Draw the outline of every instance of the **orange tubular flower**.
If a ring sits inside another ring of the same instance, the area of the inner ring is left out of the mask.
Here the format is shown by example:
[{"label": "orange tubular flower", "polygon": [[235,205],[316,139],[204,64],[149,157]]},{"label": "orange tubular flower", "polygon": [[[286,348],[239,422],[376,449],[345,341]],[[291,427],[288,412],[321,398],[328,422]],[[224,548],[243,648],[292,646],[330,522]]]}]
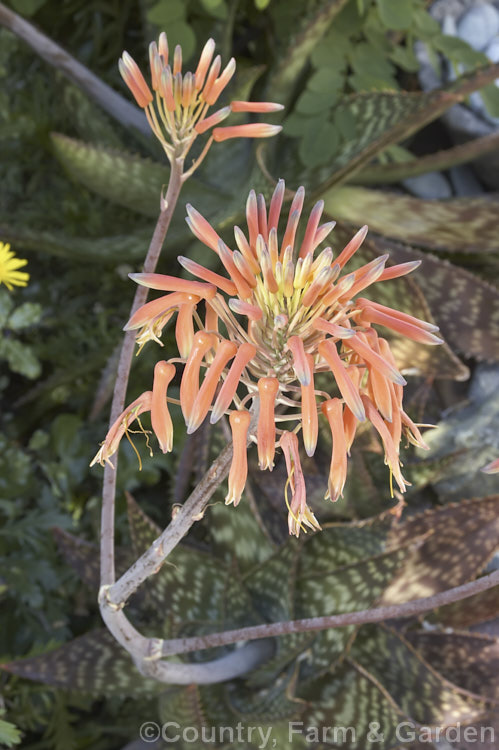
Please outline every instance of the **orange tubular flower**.
[{"label": "orange tubular flower", "polygon": [[257,435],[258,454],[260,469],[272,469],[274,464],[275,444],[276,431],[274,411],[276,395],[279,389],[279,381],[274,377],[260,378],[258,382],[258,387],[260,406]]},{"label": "orange tubular flower", "polygon": [[167,404],[167,388],[175,374],[175,368],[173,364],[161,361],[155,365],[151,409],[151,422],[153,430],[156,435],[163,453],[171,452],[173,443],[173,427]]},{"label": "orange tubular flower", "polygon": [[331,431],[333,444],[331,462],[328,484],[328,490],[325,497],[331,499],[331,501],[336,502],[343,492],[347,474],[347,442],[345,432],[343,413],[343,406],[341,402],[337,397],[326,401],[321,404],[321,408],[324,415],[328,421]]},{"label": "orange tubular flower", "polygon": [[208,111],[215,103],[234,75],[237,66],[233,57],[221,73],[221,59],[218,54],[214,60],[215,44],[213,39],[209,39],[203,50],[195,72],[187,72],[182,75],[182,51],[180,45],[175,48],[173,59],[170,65],[167,37],[164,32],[160,35],[158,43],[152,42],[149,48],[150,76],[150,87],[136,63],[125,50],[119,62],[119,71],[139,106],[144,109],[151,129],[162,145],[169,159],[185,158],[197,136],[214,129],[201,155],[187,174],[191,174],[205,156],[213,140],[220,141],[235,137],[254,138],[271,137],[281,131],[281,126],[259,123],[255,123],[225,127],[218,127],[232,112],[259,113],[270,113],[282,110],[284,105],[270,102],[255,102],[235,101],[208,116]]},{"label": "orange tubular flower", "polygon": [[233,455],[228,483],[228,493],[224,501],[228,505],[232,503],[237,506],[241,498],[242,493],[246,484],[248,468],[247,463],[247,440],[248,430],[251,420],[251,413],[245,410],[231,412],[229,419],[232,432],[233,446]]},{"label": "orange tubular flower", "polygon": [[[399,454],[402,436],[420,447],[426,447],[418,428],[403,411],[402,398],[405,380],[399,372],[388,342],[378,333],[377,325],[433,345],[437,327],[355,295],[376,281],[384,283],[414,270],[418,264],[408,263],[385,269],[386,254],[345,275],[343,268],[366,237],[367,227],[361,229],[335,259],[331,248],[317,250],[334,226],[334,221],[320,224],[323,207],[321,200],[312,209],[303,233],[297,233],[305,195],[302,187],[296,192],[281,234],[279,228],[285,192],[283,180],[278,182],[269,205],[251,190],[246,206],[247,234],[235,226],[235,249],[230,249],[200,213],[187,205],[187,223],[196,237],[218,255],[222,269],[219,274],[181,256],[181,265],[200,280],[193,281],[155,274],[132,274],[134,281],[168,293],[138,309],[126,327],[138,330],[139,345],[149,338],[158,339],[167,318],[178,312],[176,333],[180,356],[171,361],[185,365],[180,384],[180,401],[188,432],[194,432],[209,413],[212,424],[229,413],[234,440],[234,457],[226,502],[238,503],[246,478],[245,452],[247,439],[257,444],[260,469],[273,469],[276,447],[283,449],[288,472],[289,533],[320,527],[308,507],[299,456],[297,435],[301,431],[305,452],[311,457],[316,450],[319,414],[326,417],[334,439],[327,496],[334,502],[343,492],[347,474],[347,460],[359,422],[370,422],[382,440],[386,462],[402,493],[407,484],[402,475]],[[166,395],[164,362],[158,372],[154,388]],[[113,453],[124,431],[118,423],[118,432],[106,439]],[[316,390],[315,381],[317,373],[329,373],[329,383]],[[162,447],[170,444],[154,420],[153,426]],[[219,74],[218,70],[205,81],[213,86]],[[281,429],[281,422],[294,423],[293,429]],[[259,412],[253,427],[248,415]]]}]

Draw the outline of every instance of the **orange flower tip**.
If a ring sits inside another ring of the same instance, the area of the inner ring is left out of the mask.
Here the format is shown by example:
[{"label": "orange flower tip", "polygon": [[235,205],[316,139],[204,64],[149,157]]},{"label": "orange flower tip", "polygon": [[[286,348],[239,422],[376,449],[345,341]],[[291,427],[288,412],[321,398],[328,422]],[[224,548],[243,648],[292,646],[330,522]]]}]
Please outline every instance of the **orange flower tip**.
[{"label": "orange flower tip", "polygon": [[139,68],[131,56],[124,50],[122,57],[119,61],[118,65],[120,73],[127,86],[129,87],[138,105],[142,108],[146,108],[153,100],[153,96]]},{"label": "orange flower tip", "polygon": [[154,288],[148,281],[148,277],[155,276],[157,274],[150,274],[142,273],[136,272],[138,273],[129,273],[128,276],[130,279],[143,286],[150,288]]},{"label": "orange flower tip", "polygon": [[229,308],[234,312],[238,314],[242,314],[252,320],[256,321],[261,319],[263,315],[262,310],[256,306],[236,298],[230,298],[228,302]]},{"label": "orange flower tip", "polygon": [[213,135],[214,141],[219,142],[234,138],[265,138],[275,136],[282,130],[282,126],[262,123],[252,123],[243,125],[223,127],[213,129]]},{"label": "orange flower tip", "polygon": [[315,440],[312,442],[304,437],[303,442],[305,450],[306,453],[308,457],[312,458],[314,456],[317,445],[317,443]]},{"label": "orange flower tip", "polygon": [[440,345],[444,343],[444,340],[433,334],[428,332],[429,333],[425,333],[425,343],[429,345]]},{"label": "orange flower tip", "polygon": [[499,457],[491,462],[481,469],[482,472],[488,474],[494,474],[499,472]]},{"label": "orange flower tip", "polygon": [[169,50],[166,32],[160,32],[158,43],[159,54],[163,56],[164,60],[164,64],[167,65],[168,63]]},{"label": "orange flower tip", "polygon": [[126,72],[130,72],[134,71],[138,67],[134,60],[131,56],[127,51],[123,51],[122,56],[119,62]]},{"label": "orange flower tip", "polygon": [[349,406],[356,419],[360,422],[365,422],[366,420],[366,415],[364,407],[359,405],[357,408],[353,409]]},{"label": "orange flower tip", "polygon": [[183,279],[172,276],[154,273],[132,273],[128,275],[132,280],[141,285],[152,289],[170,292],[178,292],[193,295],[207,299],[213,299],[216,294],[217,290],[215,285],[208,283]]},{"label": "orange flower tip", "polygon": [[332,335],[333,337],[341,339],[350,339],[356,335],[356,331],[352,328],[348,328],[330,322],[321,318],[316,318],[312,323],[312,327],[319,331],[323,331]]},{"label": "orange flower tip", "polygon": [[214,407],[210,416],[210,424],[214,425],[215,424],[220,420],[224,413],[225,413],[223,409],[216,409]]},{"label": "orange flower tip", "polygon": [[222,108],[213,114],[196,124],[195,129],[197,133],[201,134],[205,132],[211,128],[219,124],[231,114],[230,105]]},{"label": "orange flower tip", "polygon": [[343,277],[337,282],[339,286],[341,283],[341,288],[342,294],[346,293],[351,289],[355,282],[355,274],[356,273],[352,272],[347,275]]},{"label": "orange flower tip", "polygon": [[264,102],[232,101],[230,105],[232,112],[264,113],[268,113],[280,111],[284,109],[284,105],[278,103]]},{"label": "orange flower tip", "polygon": [[310,385],[311,379],[311,374],[304,347],[303,342],[299,336],[291,336],[289,339],[285,348],[291,352],[293,357],[293,367],[296,375],[301,385],[306,386]]},{"label": "orange flower tip", "polygon": [[421,265],[422,261],[420,260],[399,264],[386,268],[385,269],[377,281],[382,281],[394,279],[403,276],[407,275],[416,269]]},{"label": "orange flower tip", "polygon": [[185,219],[185,220],[191,231],[199,240],[216,252],[218,252],[218,243],[220,239],[215,231],[209,224],[192,206],[188,205],[187,210],[191,212]]},{"label": "orange flower tip", "polygon": [[326,238],[334,228],[336,225],[336,221],[331,221],[325,223],[317,228],[314,237],[314,244],[313,242],[314,249],[326,239]]}]

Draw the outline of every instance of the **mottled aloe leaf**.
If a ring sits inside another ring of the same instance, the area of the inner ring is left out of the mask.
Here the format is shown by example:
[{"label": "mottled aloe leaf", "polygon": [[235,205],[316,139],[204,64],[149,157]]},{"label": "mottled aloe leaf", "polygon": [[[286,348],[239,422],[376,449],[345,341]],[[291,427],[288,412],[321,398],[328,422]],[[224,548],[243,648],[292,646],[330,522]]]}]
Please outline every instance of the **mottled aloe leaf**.
[{"label": "mottled aloe leaf", "polygon": [[499,146],[499,133],[493,133],[471,140],[463,144],[420,157],[401,161],[394,161],[389,163],[369,165],[353,176],[352,181],[359,184],[382,184],[399,182],[404,179],[425,174],[429,172],[445,170],[457,165],[464,164],[476,158],[496,150]]},{"label": "mottled aloe leaf", "polygon": [[145,255],[152,233],[151,226],[144,229],[138,229],[131,235],[115,235],[107,237],[90,239],[79,237],[68,237],[60,233],[43,230],[34,230],[26,226],[13,226],[0,221],[0,234],[5,241],[9,241],[17,247],[35,252],[44,253],[60,257],[95,263],[121,263],[129,261],[142,259]]},{"label": "mottled aloe leaf", "polygon": [[267,93],[267,99],[285,104],[289,102],[300,75],[303,71],[310,55],[319,41],[327,31],[333,19],[346,4],[347,0],[321,0],[310,15],[305,16],[300,26],[296,29],[296,33],[291,36],[287,50],[280,56],[278,64],[270,78]]},{"label": "mottled aloe leaf", "polygon": [[128,654],[107,630],[102,629],[90,632],[53,650],[41,655],[13,661],[1,666],[4,670],[22,677],[58,687],[89,693],[94,696],[157,694],[164,686],[151,679],[143,677],[136,668]]},{"label": "mottled aloe leaf", "polygon": [[475,720],[484,714],[486,706],[481,700],[471,698],[445,679],[416,652],[399,633],[389,628],[375,625],[362,627],[351,649],[349,656],[361,665],[394,699],[403,712],[418,722],[428,725],[446,725]]},{"label": "mottled aloe leaf", "polygon": [[287,152],[277,155],[276,163],[289,165],[285,172],[292,182],[299,179],[318,193],[349,178],[375,156],[389,146],[405,139],[439,116],[448,109],[474,91],[493,81],[499,74],[499,64],[483,67],[462,76],[445,89],[438,89],[428,93],[386,92],[372,92],[346,97],[333,111],[335,117],[348,119],[353,125],[349,138],[342,142],[335,158],[323,166],[314,170],[297,171],[298,167],[296,158],[286,145]]},{"label": "mottled aloe leaf", "polygon": [[387,541],[397,545],[428,533],[427,538],[407,561],[394,581],[387,589],[382,598],[383,603],[391,604],[427,596],[464,583],[474,578],[484,567],[498,546],[499,534],[499,496],[468,500],[418,514],[393,527]]},{"label": "mottled aloe leaf", "polygon": [[[224,619],[227,608],[226,603],[230,585],[228,568],[210,554],[179,544],[170,554],[158,572],[143,583],[148,604],[156,611],[170,618],[169,627],[178,628],[185,627],[186,623],[217,622]],[[135,556],[143,554],[160,534],[161,530],[140,508],[130,493],[126,494],[130,529]],[[237,592],[232,592],[235,597]]]},{"label": "mottled aloe leaf", "polygon": [[393,262],[404,262],[417,259],[423,260],[422,266],[412,275],[412,279],[420,288],[437,323],[440,327],[443,335],[453,350],[479,360],[492,361],[499,361],[499,289],[469,272],[449,262],[428,254],[384,240],[376,240],[375,245],[388,251]]},{"label": "mottled aloe leaf", "polygon": [[280,636],[277,640],[276,652],[273,657],[251,672],[246,679],[246,684],[255,688],[267,685],[280,679],[287,674],[289,670],[294,668],[293,664],[296,658],[305,652],[313,643],[316,637],[314,633],[296,633]]},{"label": "mottled aloe leaf", "polygon": [[[249,744],[241,744],[237,742],[237,732],[232,738],[229,731],[225,734],[223,747],[246,747],[250,748],[262,746],[262,739],[257,727],[261,727],[264,735],[268,734],[266,727],[269,723],[272,727],[284,718],[289,719],[297,716],[302,709],[302,704],[294,701],[288,696],[291,678],[289,674],[281,680],[257,691],[248,690],[245,683],[233,683],[229,685],[215,685],[200,688],[200,692],[204,714],[210,727],[229,727],[236,728],[240,726],[244,733],[240,736],[242,740],[249,739]],[[267,747],[282,747],[271,740]],[[252,736],[247,735],[247,727],[254,727]],[[261,737],[260,742],[256,741],[257,736]]]},{"label": "mottled aloe leaf", "polygon": [[339,524],[328,524],[323,526],[322,532],[305,539],[300,558],[300,570],[302,575],[312,575],[328,573],[338,568],[358,563],[366,558],[382,554],[385,550],[385,543],[387,531],[381,524],[362,522],[361,523]]},{"label": "mottled aloe leaf", "polygon": [[[310,617],[356,611],[371,607],[389,584],[405,561],[414,554],[411,544],[394,550],[358,561],[351,564],[311,573],[306,560],[301,561],[295,586],[295,616],[300,619]],[[340,657],[356,630],[353,626],[322,631],[317,634],[301,666],[301,670],[303,678],[309,678],[330,667],[333,662]]]},{"label": "mottled aloe leaf", "polygon": [[[272,622],[290,619],[295,616],[294,605],[294,596],[296,569],[301,543],[294,539],[289,539],[272,557],[245,576],[244,582],[257,610],[267,621]],[[275,655],[269,661],[253,671],[249,679],[250,685],[266,684],[273,679],[308,645],[314,640],[314,635],[309,633],[298,633],[277,638]]]},{"label": "mottled aloe leaf", "polygon": [[188,744],[182,740],[182,730],[186,727],[194,727],[200,734],[203,727],[208,727],[201,702],[200,689],[195,684],[185,687],[176,687],[168,689],[159,697],[159,711],[160,719],[166,723],[174,721],[177,725],[165,727],[165,737],[170,742],[180,734],[180,738],[175,740],[175,747],[182,748],[193,747],[192,743]]},{"label": "mottled aloe leaf", "polygon": [[159,210],[160,194],[163,186],[168,183],[169,169],[168,163],[162,164],[124,152],[93,145],[58,133],[52,133],[52,145],[55,155],[73,179],[84,184],[89,189],[110,200],[147,216],[156,217]]},{"label": "mottled aloe leaf", "polygon": [[[244,620],[251,617],[252,606],[249,596],[239,578],[239,573],[232,558],[227,566],[210,554],[180,544],[172,551],[159,571],[145,582],[143,586],[147,603],[154,611],[168,617],[168,627],[173,631],[187,628],[194,633],[199,633],[199,625],[209,630],[221,626],[249,624]],[[160,529],[141,509],[131,495],[127,493],[128,515],[135,557],[145,552],[161,533]],[[251,621],[256,623],[260,619],[254,615]]]},{"label": "mottled aloe leaf", "polygon": [[497,489],[497,476],[483,473],[481,469],[499,454],[499,437],[497,426],[499,415],[499,392],[495,389],[480,401],[462,404],[445,417],[435,428],[424,433],[430,451],[416,450],[419,461],[408,468],[408,478],[416,486],[423,486],[431,481],[435,491],[444,502],[457,501],[464,497],[480,496],[485,497],[494,493]]},{"label": "mottled aloe leaf", "polygon": [[462,688],[478,695],[487,700],[499,701],[499,643],[497,639],[483,634],[459,633],[425,632],[418,631],[407,634],[407,639],[422,657],[428,663],[445,678]]},{"label": "mottled aloe leaf", "polygon": [[366,672],[347,662],[343,662],[335,668],[333,674],[328,674],[315,681],[299,693],[300,697],[306,701],[304,714],[300,718],[301,728],[298,723],[293,729],[304,732],[309,745],[325,740],[323,747],[340,747],[344,750],[366,750],[366,748],[377,748],[381,750],[391,750],[399,745],[395,727],[407,718],[386,690]]},{"label": "mottled aloe leaf", "polygon": [[446,627],[458,628],[462,628],[491,620],[499,617],[499,586],[497,586],[465,599],[434,610],[432,619],[436,619],[440,623]]},{"label": "mottled aloe leaf", "polygon": [[[51,138],[55,155],[73,179],[83,184],[89,189],[105,198],[146,216],[157,217],[159,211],[161,190],[167,185],[169,177],[169,163],[162,164],[128,153],[107,149],[54,133]],[[181,195],[181,205],[190,202],[204,214],[211,215],[221,203],[227,202],[231,195],[211,185],[204,184],[192,177]],[[169,240],[176,240],[190,236],[182,212],[177,211],[169,231]]]},{"label": "mottled aloe leaf", "polygon": [[209,531],[214,554],[228,562],[236,562],[239,570],[243,573],[269,558],[274,550],[274,545],[261,525],[263,523],[258,514],[258,510],[254,508],[252,499],[246,493],[237,507],[227,506],[221,501],[211,506],[207,512]]},{"label": "mottled aloe leaf", "polygon": [[147,581],[145,585],[148,597],[155,608],[167,615],[171,615],[180,628],[186,621],[193,622],[218,621],[226,589],[226,568],[208,554],[182,545],[178,545],[157,573]]},{"label": "mottled aloe leaf", "polygon": [[[439,305],[430,306],[426,297],[427,255],[417,253],[417,259],[423,259],[423,265],[409,276],[379,283],[366,290],[363,295],[371,298],[380,303],[408,313],[418,318],[441,325],[445,312],[440,303],[442,298],[448,291],[448,283],[440,292]],[[383,336],[389,339],[391,348],[400,368],[404,373],[460,380],[469,378],[469,371],[452,352],[447,344],[436,346],[424,345],[380,327]],[[412,260],[413,256],[405,257],[405,248],[385,240],[377,239],[369,236],[346,268],[354,270],[359,265],[387,252],[391,255],[387,265],[392,265],[405,260]],[[352,233],[339,225],[331,235],[333,249],[340,250],[350,238]],[[444,339],[447,333],[442,324]]]},{"label": "mottled aloe leaf", "polygon": [[150,519],[143,511],[130,493],[126,492],[128,519],[133,548],[134,556],[137,558],[149,548],[162,532],[161,528]]},{"label": "mottled aloe leaf", "polygon": [[[440,481],[445,480],[454,475],[457,464],[464,464],[468,472],[469,461],[468,450],[458,450],[435,458],[432,451],[429,456],[426,451],[421,451],[421,460],[415,461],[413,455],[411,460],[407,464],[406,472],[407,476],[411,483],[411,491],[419,489],[431,484],[435,487]],[[442,492],[442,499],[460,499],[463,494],[459,485],[459,498],[451,498],[452,493]],[[425,440],[431,442],[433,437],[433,430],[425,432]],[[485,465],[482,460],[481,466]],[[455,483],[457,488],[458,483]]]},{"label": "mottled aloe leaf", "polygon": [[291,681],[291,673],[284,678],[256,691],[243,685],[230,691],[228,698],[229,705],[235,715],[243,715],[246,724],[256,721],[272,722],[298,715],[303,708],[297,703],[290,700],[286,693]]},{"label": "mottled aloe leaf", "polygon": [[[79,136],[88,139],[94,143],[113,148],[122,148],[121,134],[109,116],[81,89],[68,80],[62,82],[62,96],[64,100],[66,113]],[[143,124],[146,128],[146,120]],[[138,110],[136,114],[140,116]]]},{"label": "mottled aloe leaf", "polygon": [[423,290],[424,284],[418,285],[414,278],[400,278],[392,281],[381,289],[366,290],[365,296],[378,302],[402,311],[406,311],[420,319],[439,324],[444,339],[442,344],[437,346],[430,346],[419,343],[409,338],[395,334],[387,329],[379,328],[380,332],[389,340],[391,349],[400,369],[404,374],[455,380],[461,381],[469,379],[469,368],[455,355],[447,340],[446,331],[441,322],[441,310],[436,310],[435,316],[430,308]]},{"label": "mottled aloe leaf", "polygon": [[467,253],[496,252],[499,248],[499,203],[489,197],[455,198],[444,200],[426,200],[390,192],[359,187],[346,186],[327,191],[323,197],[327,211],[336,219],[358,226],[367,223],[372,231],[389,238],[433,249]]},{"label": "mottled aloe leaf", "polygon": [[265,619],[271,622],[286,619],[293,614],[293,601],[294,581],[296,573],[296,566],[299,553],[300,543],[291,538],[287,543],[280,548],[272,557],[245,576],[244,583],[254,600],[255,606]]},{"label": "mottled aloe leaf", "polygon": [[[377,461],[383,472],[380,485],[372,471],[371,463],[366,452],[363,448],[361,439],[362,433],[359,433],[352,447],[349,461],[347,481],[345,485],[343,498],[341,500],[345,509],[343,513],[344,517],[363,518],[369,518],[374,513],[386,512],[387,508],[391,506],[393,502],[390,496],[389,483],[389,475],[386,471],[386,466],[381,466],[382,461]],[[327,439],[327,443],[332,450],[331,432],[328,424],[322,426],[321,435],[322,440]],[[403,360],[398,356],[398,362]]]}]

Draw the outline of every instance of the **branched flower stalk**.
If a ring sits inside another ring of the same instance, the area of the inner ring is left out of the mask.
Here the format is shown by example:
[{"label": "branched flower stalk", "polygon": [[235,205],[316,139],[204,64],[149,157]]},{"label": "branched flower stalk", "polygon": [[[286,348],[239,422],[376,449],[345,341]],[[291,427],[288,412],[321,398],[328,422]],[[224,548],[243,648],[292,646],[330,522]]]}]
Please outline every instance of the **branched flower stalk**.
[{"label": "branched flower stalk", "polygon": [[[208,117],[208,110],[218,99],[235,72],[235,60],[231,60],[222,73],[220,56],[213,59],[215,45],[211,38],[205,45],[195,73],[182,73],[182,51],[180,45],[175,48],[173,66],[169,66],[169,53],[166,33],[161,33],[158,44],[154,42],[150,45],[151,90],[135,62],[125,51],[120,62],[120,71],[140,107],[144,109],[152,130],[163,146],[171,167],[166,195],[161,197],[159,216],[143,266],[144,273],[154,273],[183,184],[195,171],[206,156],[213,142],[242,137],[257,138],[274,136],[282,127],[258,123],[222,128],[215,127],[233,112],[274,112],[282,109],[282,105],[273,103],[237,101]],[[101,522],[101,584],[99,600],[103,617],[111,632],[128,651],[140,670],[150,661],[150,645],[144,646],[144,639],[121,612],[125,599],[118,605],[109,602],[108,591],[115,581],[114,525],[117,463],[113,466],[108,462],[104,472]],[[157,678],[167,682],[224,680],[245,672],[268,654],[268,647],[252,646],[248,649],[241,650],[234,659],[214,661],[212,668],[190,669],[188,665],[170,665],[156,676],[157,668],[153,672]],[[173,540],[171,548],[181,539],[193,522],[193,516],[201,513],[215,489],[225,477],[228,470],[227,457],[233,455],[230,445],[209,473],[207,482],[202,482],[168,529]],[[127,330],[121,349],[111,408],[111,428],[123,410],[135,343],[134,333]],[[212,131],[196,161],[185,171],[185,161],[196,138]],[[138,286],[131,309],[131,317],[145,304],[148,290]]]},{"label": "branched flower stalk", "polygon": [[[312,457],[317,445],[319,417],[328,421],[332,438],[331,465],[325,498],[333,502],[342,495],[347,473],[347,460],[359,423],[369,421],[380,436],[390,475],[403,493],[408,485],[401,471],[400,446],[403,435],[419,447],[426,447],[419,430],[403,409],[404,378],[398,370],[388,342],[377,329],[389,329],[424,344],[441,344],[437,327],[360,295],[376,282],[386,282],[414,271],[419,262],[385,268],[386,254],[349,273],[342,271],[367,236],[363,226],[335,259],[331,247],[321,248],[335,222],[321,223],[322,200],[313,207],[300,239],[299,225],[305,196],[302,187],[294,195],[286,221],[281,215],[285,194],[284,182],[279,180],[268,207],[264,197],[251,191],[246,205],[247,233],[235,226],[233,251],[193,206],[187,206],[187,222],[194,235],[216,253],[227,275],[221,275],[182,256],[177,260],[196,280],[156,274],[155,269],[182,185],[204,159],[213,142],[238,137],[268,137],[281,130],[277,125],[253,124],[219,127],[232,112],[274,112],[282,105],[236,101],[208,115],[235,71],[234,59],[222,70],[211,39],[205,45],[195,72],[182,74],[182,52],[177,46],[170,65],[166,34],[150,46],[151,86],[127,52],[120,62],[120,70],[171,163],[170,180],[142,273],[130,275],[138,284],[119,364],[109,431],[93,461],[105,466],[101,538],[101,585],[98,602],[106,625],[143,673],[163,682],[182,684],[220,682],[245,673],[272,654],[273,644],[268,637],[414,615],[496,585],[498,573],[444,593],[400,605],[333,616],[270,624],[172,641],[143,637],[128,620],[123,610],[129,598],[147,578],[157,573],[169,554],[202,514],[214,492],[229,474],[226,504],[239,504],[247,480],[247,445],[256,443],[261,470],[272,470],[277,449],[283,452],[288,475],[285,491],[290,535],[321,528],[306,500],[306,490],[299,452],[299,434],[306,454]],[[117,450],[134,421],[143,432],[140,415],[149,411],[153,431],[163,452],[172,451],[174,435],[168,404],[180,405],[189,434],[195,431],[209,414],[212,424],[228,416],[233,442],[226,447],[160,536],[117,582],[114,561],[114,508]],[[163,329],[176,313],[177,356],[156,363],[152,387],[125,408],[125,395],[135,341],[141,349],[149,340],[160,344]],[[223,658],[199,664],[182,664],[164,660],[171,655],[248,641]],[[184,163],[196,138],[209,135],[196,160],[184,171]],[[168,387],[181,365],[180,403],[168,396]],[[316,388],[316,377],[325,372],[329,380],[327,391]],[[146,303],[148,288],[167,293]]]}]

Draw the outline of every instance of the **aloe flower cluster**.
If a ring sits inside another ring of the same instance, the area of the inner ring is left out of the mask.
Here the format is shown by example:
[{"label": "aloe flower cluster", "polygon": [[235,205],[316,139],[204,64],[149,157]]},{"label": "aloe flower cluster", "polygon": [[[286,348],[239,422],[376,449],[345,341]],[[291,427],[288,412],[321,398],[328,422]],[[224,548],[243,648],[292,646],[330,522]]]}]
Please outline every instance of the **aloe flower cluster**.
[{"label": "aloe flower cluster", "polygon": [[234,101],[209,115],[208,110],[215,104],[235,73],[236,65],[233,57],[222,71],[220,55],[214,58],[215,42],[210,38],[205,45],[195,71],[182,73],[182,48],[177,44],[170,62],[167,35],[163,32],[157,41],[150,44],[149,51],[151,86],[149,86],[136,63],[128,53],[124,52],[118,64],[121,74],[139,106],[144,109],[152,131],[161,143],[169,158],[184,158],[197,136],[211,131],[211,137],[206,145],[205,152],[213,140],[220,141],[238,137],[257,138],[273,136],[281,130],[281,126],[259,123],[252,123],[223,127],[218,127],[232,112],[269,113],[283,109],[281,103]]},{"label": "aloe flower cluster", "polygon": [[[187,222],[195,236],[216,253],[227,275],[221,275],[183,256],[177,260],[197,281],[158,274],[130,274],[135,282],[167,293],[141,306],[124,328],[136,331],[139,346],[152,339],[160,344],[163,327],[176,314],[176,339],[179,356],[156,364],[152,391],[145,392],[123,412],[110,430],[94,461],[104,464],[117,450],[120,440],[141,413],[150,411],[152,427],[163,452],[172,450],[173,430],[168,404],[177,402],[168,396],[168,386],[181,368],[180,405],[189,434],[195,432],[208,415],[212,425],[227,414],[232,432],[234,449],[226,502],[238,505],[247,479],[247,443],[256,442],[260,469],[273,470],[276,449],[282,449],[289,477],[285,489],[290,534],[298,535],[301,530],[321,528],[306,501],[306,488],[300,460],[300,435],[307,456],[315,455],[320,417],[328,422],[332,437],[332,454],[326,497],[335,502],[342,494],[347,475],[347,459],[359,424],[369,421],[382,439],[386,463],[401,493],[408,484],[402,474],[399,453],[403,433],[415,445],[426,447],[418,428],[402,408],[404,378],[398,370],[387,340],[380,335],[378,328],[391,330],[425,344],[440,344],[436,326],[367,299],[360,294],[375,282],[386,282],[415,270],[419,261],[385,268],[388,255],[383,255],[347,274],[342,270],[366,237],[367,227],[362,227],[335,259],[331,247],[318,250],[334,226],[334,222],[320,223],[324,204],[320,200],[310,212],[301,243],[296,241],[305,195],[302,187],[295,193],[282,234],[279,230],[285,187],[282,180],[277,184],[268,208],[264,197],[251,191],[246,204],[247,233],[234,227],[235,249],[230,249],[202,215],[188,204]],[[317,373],[329,374],[327,391],[315,387]]]}]

